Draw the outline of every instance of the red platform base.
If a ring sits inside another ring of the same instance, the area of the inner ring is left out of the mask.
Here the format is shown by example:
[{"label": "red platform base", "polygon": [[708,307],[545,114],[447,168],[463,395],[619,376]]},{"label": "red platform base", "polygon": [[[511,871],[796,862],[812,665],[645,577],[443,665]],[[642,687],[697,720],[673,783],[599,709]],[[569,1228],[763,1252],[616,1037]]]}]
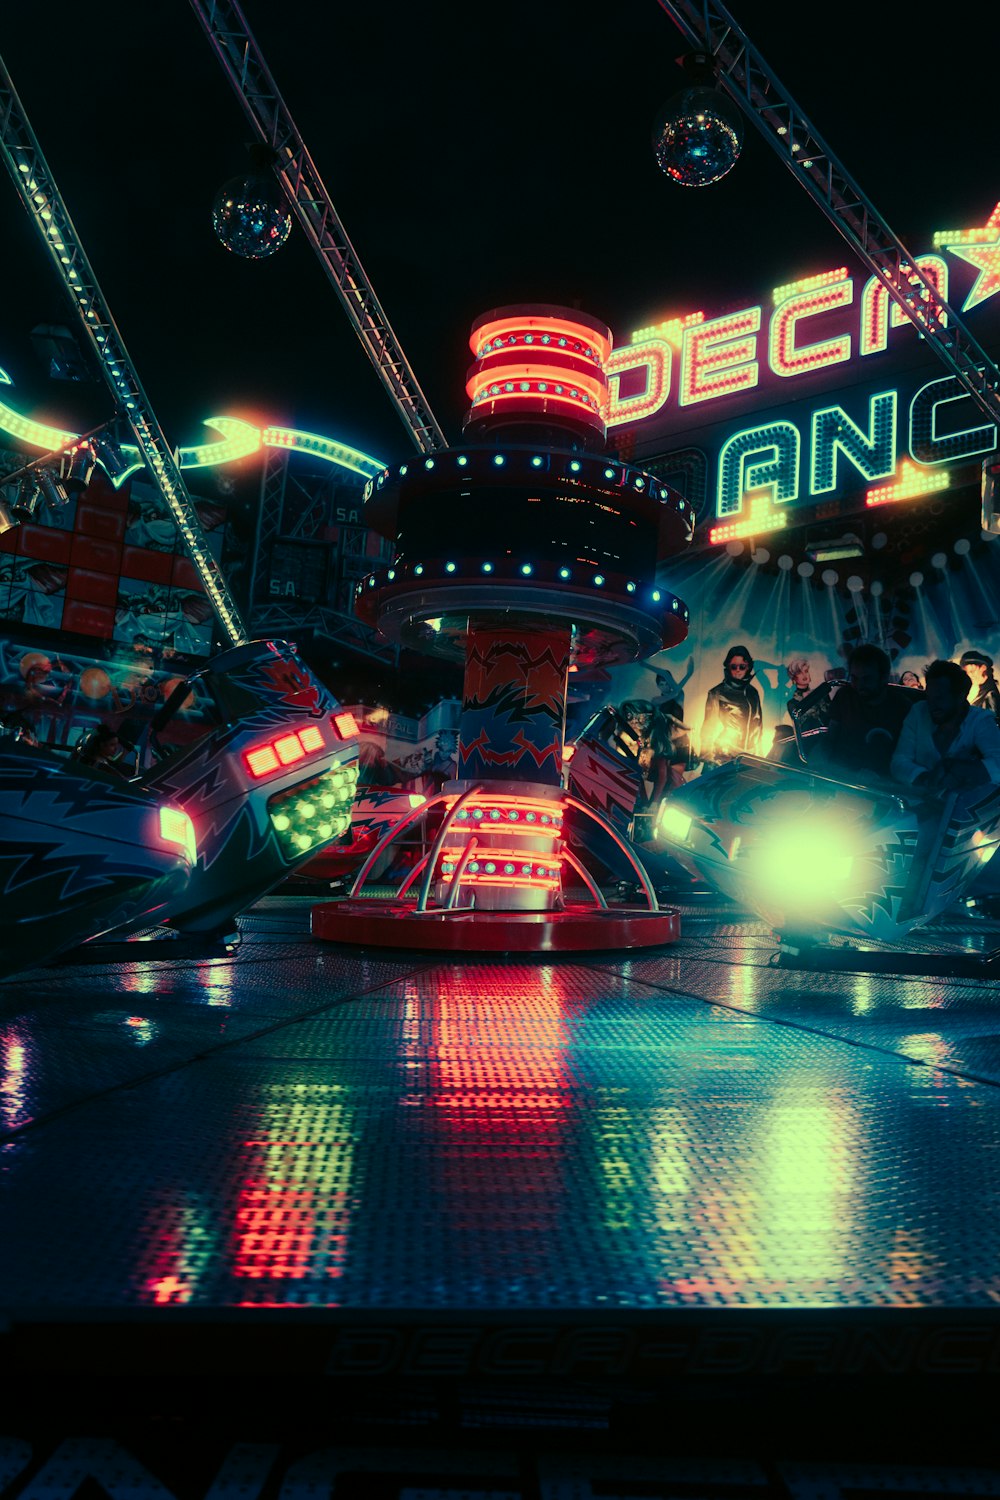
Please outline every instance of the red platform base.
[{"label": "red platform base", "polygon": [[312,908],[311,929],[314,937],[332,942],[448,952],[493,952],[542,953],[592,951],[655,947],[680,939],[679,911],[669,908],[657,911],[612,909],[605,911],[590,905],[571,906],[560,912],[446,912],[435,910],[418,915],[414,904],[390,900],[366,899],[323,903]]}]

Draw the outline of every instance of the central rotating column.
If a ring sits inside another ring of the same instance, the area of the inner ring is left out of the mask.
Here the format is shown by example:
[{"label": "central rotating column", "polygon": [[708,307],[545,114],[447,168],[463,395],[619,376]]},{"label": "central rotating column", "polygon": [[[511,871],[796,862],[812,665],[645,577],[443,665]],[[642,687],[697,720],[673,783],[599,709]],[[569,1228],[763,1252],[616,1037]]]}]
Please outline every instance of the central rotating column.
[{"label": "central rotating column", "polygon": [[[649,888],[650,911],[633,912],[632,928],[606,909],[599,892],[565,844],[567,796],[562,783],[568,673],[636,659],[682,640],[688,631],[686,606],[656,583],[656,561],[688,544],[695,520],[688,502],[654,477],[604,454],[610,330],[578,311],[533,305],[497,309],[476,321],[469,341],[475,358],[468,374],[467,447],[412,459],[379,475],[366,494],[366,522],[396,543],[393,563],[359,584],[356,611],[391,641],[466,662],[456,778],[443,789],[440,827],[421,886],[418,932],[430,934],[419,946],[453,947],[424,900],[432,895],[443,922],[472,921],[467,947],[590,948],[669,941],[677,935],[676,913],[660,913]],[[315,909],[314,932],[350,939],[347,919],[374,918],[375,904],[368,900]],[[598,909],[571,910],[564,890],[568,867],[585,885]],[[366,941],[411,942],[398,928],[407,913],[396,903],[394,932],[373,940],[377,922],[365,922]]]}]

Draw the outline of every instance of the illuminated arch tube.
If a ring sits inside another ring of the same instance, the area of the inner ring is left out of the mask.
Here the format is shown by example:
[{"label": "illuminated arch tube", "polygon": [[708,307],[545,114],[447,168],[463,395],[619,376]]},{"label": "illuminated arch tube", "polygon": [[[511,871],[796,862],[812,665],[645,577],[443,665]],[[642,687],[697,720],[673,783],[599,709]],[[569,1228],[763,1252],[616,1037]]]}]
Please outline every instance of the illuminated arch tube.
[{"label": "illuminated arch tube", "polygon": [[[689,502],[652,475],[597,451],[604,445],[610,332],[598,321],[565,309],[534,305],[495,309],[473,325],[467,432],[475,445],[412,458],[375,476],[366,489],[366,524],[394,541],[393,560],[358,583],[355,612],[389,641],[465,663],[456,781],[446,784],[450,799],[421,815],[432,832],[420,860],[420,915],[442,917],[423,946],[454,947],[448,923],[461,917],[465,945],[530,949],[617,946],[623,938],[619,924],[613,943],[602,935],[602,912],[570,913],[563,893],[564,853],[563,741],[568,672],[634,660],[684,640],[688,625],[687,606],[656,584],[656,564],[688,544],[695,520]],[[312,921],[315,934],[355,942],[351,926],[363,905],[367,940],[373,941],[372,901],[317,907]],[[676,937],[676,914],[659,913],[651,887],[628,943],[656,943]],[[406,911],[397,902],[385,908],[397,922]],[[491,921],[502,929],[502,940],[484,934]],[[384,942],[401,942],[388,920]],[[596,888],[584,882],[598,907]]]}]

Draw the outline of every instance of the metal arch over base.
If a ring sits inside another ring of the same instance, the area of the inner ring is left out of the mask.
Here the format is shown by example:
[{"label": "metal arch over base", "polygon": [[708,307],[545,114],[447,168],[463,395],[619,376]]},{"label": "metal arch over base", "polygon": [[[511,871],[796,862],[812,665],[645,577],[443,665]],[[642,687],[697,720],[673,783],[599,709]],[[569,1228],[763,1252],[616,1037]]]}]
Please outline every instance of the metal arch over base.
[{"label": "metal arch over base", "polygon": [[487,912],[430,909],[419,914],[415,903],[371,898],[323,903],[311,908],[311,934],[324,941],[445,952],[486,952],[549,953],[648,948],[676,942],[680,936],[680,915],[676,909],[596,909],[590,904],[570,905],[558,912]]}]

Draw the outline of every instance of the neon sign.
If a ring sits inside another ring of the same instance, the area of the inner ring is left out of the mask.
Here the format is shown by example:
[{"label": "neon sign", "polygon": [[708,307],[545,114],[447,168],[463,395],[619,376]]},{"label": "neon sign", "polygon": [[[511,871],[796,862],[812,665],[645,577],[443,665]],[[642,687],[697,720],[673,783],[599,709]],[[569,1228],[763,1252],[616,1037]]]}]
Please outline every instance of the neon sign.
[{"label": "neon sign", "polygon": [[[914,358],[926,366],[931,353],[915,341],[922,338],[876,277],[853,277],[843,266],[775,287],[768,300],[713,316],[702,310],[668,317],[639,329],[608,359],[609,429],[628,428],[638,457],[680,488],[700,510],[701,519],[715,515],[709,541],[762,534],[787,524],[790,511],[813,505],[852,508],[889,504],[950,487],[953,469],[996,449],[998,436],[953,377],[933,378],[912,369]],[[950,301],[949,279],[961,275],[971,285],[961,309],[978,311],[1000,288],[1000,203],[984,226],[935,234],[933,251],[914,258],[929,287],[924,294],[930,310],[936,293]],[[739,424],[739,411],[755,407],[757,419]],[[985,314],[1000,314],[1000,299]]]},{"label": "neon sign", "polygon": [[[810,337],[809,320],[823,318],[855,304],[855,280],[842,268],[774,289],[774,307],[766,322],[762,303],[708,320],[702,313],[637,330],[632,343],[613,351],[606,366],[610,389],[608,428],[651,418],[666,406],[673,386],[673,366],[677,365],[677,405],[683,407],[757,389],[763,372],[788,380],[887,351],[889,331],[911,322],[889,298],[885,287],[873,276],[863,287],[855,327],[820,339]],[[947,300],[949,268],[939,255],[916,256],[916,264]]]},{"label": "neon sign", "polygon": [[[305,453],[368,479],[382,472],[385,466],[382,461],[329,437],[292,428],[269,426],[261,429],[239,418],[218,416],[205,419],[203,425],[222,436],[216,441],[177,449],[177,463],[181,469],[201,468],[231,463],[268,447]],[[70,447],[80,435],[35,421],[22,415],[0,399],[0,431],[46,453],[55,453]],[[127,463],[121,473],[109,477],[116,489],[145,465],[138,449],[135,445],[122,444],[120,450]],[[9,375],[0,368],[0,385],[12,385]]]}]

